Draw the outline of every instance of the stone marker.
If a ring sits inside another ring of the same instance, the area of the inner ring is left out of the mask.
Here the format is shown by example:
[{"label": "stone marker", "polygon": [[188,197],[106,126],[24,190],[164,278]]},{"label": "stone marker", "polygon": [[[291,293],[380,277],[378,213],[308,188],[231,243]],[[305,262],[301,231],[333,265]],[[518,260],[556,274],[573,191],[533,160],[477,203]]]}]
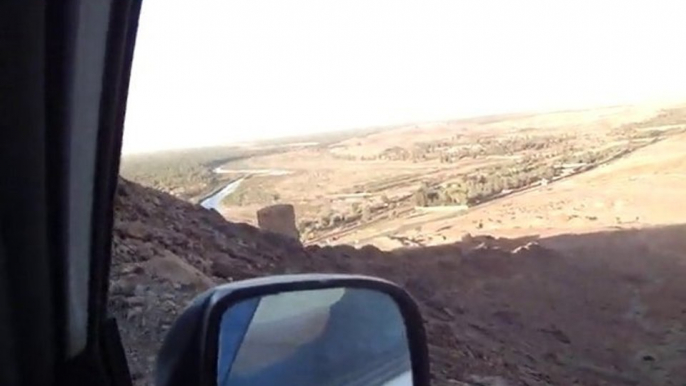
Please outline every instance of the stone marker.
[{"label": "stone marker", "polygon": [[257,218],[259,227],[262,229],[277,233],[299,240],[300,236],[296,226],[295,211],[293,205],[289,204],[277,204],[275,205],[265,207],[257,211]]}]

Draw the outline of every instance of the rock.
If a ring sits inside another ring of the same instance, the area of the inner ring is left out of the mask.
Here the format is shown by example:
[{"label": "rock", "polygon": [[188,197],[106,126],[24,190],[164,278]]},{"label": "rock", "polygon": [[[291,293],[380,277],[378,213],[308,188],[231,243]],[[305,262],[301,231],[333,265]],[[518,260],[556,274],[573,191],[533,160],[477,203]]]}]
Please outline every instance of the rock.
[{"label": "rock", "polygon": [[155,258],[145,262],[145,271],[158,278],[167,280],[174,284],[176,289],[176,284],[185,285],[190,285],[199,290],[203,290],[216,285],[212,280],[196,268],[182,260],[180,257],[169,251],[166,251],[164,256]]},{"label": "rock", "polygon": [[373,245],[365,245],[359,249],[360,253],[362,253],[366,258],[378,256],[383,253],[380,249]]},{"label": "rock", "polygon": [[134,277],[128,276],[115,281],[111,285],[110,292],[115,295],[122,295],[126,297],[134,295],[137,285],[137,281]]},{"label": "rock", "polygon": [[120,230],[126,235],[133,238],[143,240],[147,238],[148,234],[147,227],[142,222],[138,221],[130,222],[121,223]]},{"label": "rock", "polygon": [[467,383],[471,385],[486,386],[507,386],[511,384],[505,379],[499,376],[488,376],[472,375],[468,377],[470,383]]},{"label": "rock", "polygon": [[124,302],[128,305],[131,306],[139,306],[145,304],[146,300],[143,296],[131,296],[133,297],[126,298]]},{"label": "rock", "polygon": [[161,299],[164,300],[173,300],[175,297],[173,293],[162,293],[160,296]]},{"label": "rock", "polygon": [[126,318],[127,320],[131,320],[133,318],[137,317],[142,314],[143,310],[143,308],[139,306],[137,307],[129,308],[126,314]]},{"label": "rock", "polygon": [[489,244],[485,242],[481,242],[473,249],[478,250],[485,250],[490,249],[490,245]]},{"label": "rock", "polygon": [[174,310],[179,308],[178,304],[176,303],[172,300],[167,300],[164,302],[164,306],[169,310]]},{"label": "rock", "polygon": [[257,211],[257,218],[259,227],[262,229],[283,235],[298,240],[300,239],[300,235],[297,229],[296,224],[295,211],[293,205],[287,204],[278,204],[262,208]]},{"label": "rock", "polygon": [[150,242],[146,242],[137,249],[138,253],[137,252],[137,257],[141,260],[149,260],[149,259],[154,257],[155,255],[155,250],[154,245]]},{"label": "rock", "polygon": [[469,233],[465,233],[461,238],[461,242],[466,243],[468,244],[473,242],[473,236]]},{"label": "rock", "polygon": [[134,288],[133,294],[134,294],[138,296],[142,296],[146,295],[147,291],[146,286],[141,284],[137,284]]},{"label": "rock", "polygon": [[218,277],[225,278],[230,278],[235,273],[235,269],[227,259],[221,257],[213,259],[211,267],[211,274]]},{"label": "rock", "polygon": [[528,242],[527,244],[518,247],[513,250],[513,254],[515,254],[515,255],[527,252],[538,250],[542,248],[537,242],[533,241],[532,242]]},{"label": "rock", "polygon": [[460,381],[452,379],[449,379],[445,381],[448,385],[455,386],[472,386],[473,384]]},{"label": "rock", "polygon": [[137,380],[143,378],[144,376],[143,372],[139,370],[134,370],[132,371],[131,372],[131,376],[132,380]]},{"label": "rock", "polygon": [[558,328],[554,327],[547,329],[542,328],[538,330],[541,332],[547,333],[549,334],[554,338],[561,343],[566,344],[571,344],[571,340],[568,336],[568,335]]}]

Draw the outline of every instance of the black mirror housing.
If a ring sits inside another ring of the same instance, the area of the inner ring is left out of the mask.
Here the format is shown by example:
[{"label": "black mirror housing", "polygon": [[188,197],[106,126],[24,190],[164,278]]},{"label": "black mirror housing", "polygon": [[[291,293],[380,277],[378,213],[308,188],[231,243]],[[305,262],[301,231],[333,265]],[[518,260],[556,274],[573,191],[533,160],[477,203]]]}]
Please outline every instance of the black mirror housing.
[{"label": "black mirror housing", "polygon": [[[398,322],[389,324],[402,326],[402,346],[408,355],[403,355],[411,382],[402,382],[415,386],[424,386],[430,384],[428,351],[422,318],[417,305],[407,292],[393,283],[377,278],[352,275],[317,274],[273,276],[236,282],[216,287],[198,296],[179,317],[168,332],[158,356],[155,381],[158,386],[185,386],[190,384],[206,386],[226,386],[265,383],[263,376],[261,383],[254,378],[240,378],[241,368],[262,374],[254,368],[272,366],[264,363],[278,361],[293,353],[293,347],[278,358],[265,358],[268,352],[273,357],[276,345],[268,346],[261,351],[252,349],[269,340],[297,339],[293,336],[307,334],[309,340],[322,337],[323,324],[350,327],[351,323],[381,314],[382,308],[396,313]],[[375,377],[385,385],[383,367],[387,373],[402,363],[396,343],[393,359],[383,359],[379,350],[379,365],[373,365],[374,360],[363,358],[364,350],[353,353],[354,357],[363,359],[356,362],[369,364],[366,371],[360,370],[358,379],[337,380],[344,384],[367,383]],[[220,347],[220,335],[225,334],[227,315],[247,304],[253,304],[250,315],[245,319],[238,337],[232,341],[240,343],[231,349],[231,362],[227,365],[225,348]],[[305,328],[292,322],[315,314],[304,309],[314,309],[315,297],[321,302],[322,297],[331,298],[328,305],[318,308],[328,310],[323,319],[318,316],[309,319],[316,321]],[[395,328],[377,328],[372,331],[369,327],[365,335],[359,335],[358,343],[368,345],[377,337],[388,340]],[[312,356],[316,362],[300,366],[301,370],[328,363],[339,372],[354,373],[351,366],[333,365],[323,359],[321,351]],[[343,313],[334,314],[335,304],[343,305],[342,299],[375,303],[353,305]],[[340,330],[338,334],[353,340],[359,328]],[[340,339],[325,351],[341,357]],[[219,373],[237,376],[235,381],[218,383]],[[312,342],[299,344],[298,350],[312,349]],[[285,384],[282,371],[278,377],[276,384]],[[279,319],[282,315],[274,316],[275,312],[288,313],[288,318]],[[339,378],[353,377],[349,374],[334,374]],[[347,315],[341,319],[333,319],[332,315]],[[359,327],[370,324],[359,321]],[[395,319],[386,315],[384,320]]]}]

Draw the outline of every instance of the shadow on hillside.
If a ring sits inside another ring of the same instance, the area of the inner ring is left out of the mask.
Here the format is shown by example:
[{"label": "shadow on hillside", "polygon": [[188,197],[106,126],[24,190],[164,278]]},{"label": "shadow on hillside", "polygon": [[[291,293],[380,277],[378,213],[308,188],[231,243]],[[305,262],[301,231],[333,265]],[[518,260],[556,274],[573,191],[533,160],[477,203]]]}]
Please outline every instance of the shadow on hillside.
[{"label": "shadow on hillside", "polygon": [[[514,385],[661,385],[684,384],[686,372],[683,362],[686,344],[686,279],[686,225],[679,225],[541,237],[535,235],[514,239],[477,236],[457,243],[384,252],[372,246],[358,248],[348,245],[324,247],[312,246],[303,247],[296,241],[246,225],[228,222],[218,213],[122,180],[119,185],[115,209],[113,276],[117,288],[126,283],[132,294],[139,285],[148,286],[146,304],[155,304],[143,315],[170,322],[182,304],[204,288],[180,285],[176,277],[154,277],[176,260],[175,272],[189,270],[213,277],[217,283],[284,273],[325,272],[366,274],[386,278],[407,288],[421,306],[429,341],[434,385],[457,385],[451,380],[467,380],[472,375],[500,375]],[[119,315],[125,335],[147,357],[157,351],[160,331],[141,328],[144,318],[129,315],[129,306],[122,303]],[[162,311],[162,295],[171,295],[177,303]],[[160,324],[147,322],[148,327]],[[139,361],[146,368],[148,362]]]},{"label": "shadow on hillside", "polygon": [[529,384],[541,384],[545,381],[554,384],[670,384],[686,381],[686,370],[681,363],[686,345],[686,329],[683,322],[686,306],[686,224],[634,229],[621,229],[582,234],[565,234],[542,238],[536,235],[512,239],[475,235],[473,239],[446,245],[400,249],[387,253],[370,246],[356,250],[350,246],[315,248],[326,262],[313,270],[360,273],[383,277],[404,285],[419,302],[425,319],[431,346],[432,362],[437,370],[464,379],[469,374],[497,374]]},{"label": "shadow on hillside", "polygon": [[[426,256],[440,256],[453,253],[457,250],[468,251],[481,248],[501,249],[505,251],[512,251],[531,242],[547,248],[566,253],[584,254],[580,257],[591,256],[603,259],[609,257],[607,254],[598,255],[596,250],[610,248],[619,252],[614,258],[622,259],[628,255],[633,255],[639,252],[650,253],[657,253],[661,255],[682,258],[686,261],[686,242],[686,224],[676,224],[642,227],[609,229],[597,232],[585,233],[566,233],[545,237],[535,234],[515,238],[499,237],[494,237],[487,234],[478,234],[454,243],[420,247],[406,247],[395,249],[390,253],[417,257]],[[370,248],[366,246],[360,249]]]}]

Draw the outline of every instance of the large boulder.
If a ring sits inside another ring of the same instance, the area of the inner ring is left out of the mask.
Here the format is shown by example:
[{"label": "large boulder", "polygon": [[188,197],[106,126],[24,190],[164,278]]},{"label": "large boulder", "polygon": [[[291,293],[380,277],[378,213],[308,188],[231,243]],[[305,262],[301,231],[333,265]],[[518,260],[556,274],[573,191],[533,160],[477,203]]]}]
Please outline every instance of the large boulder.
[{"label": "large boulder", "polygon": [[296,224],[295,211],[293,205],[289,204],[278,204],[265,207],[257,211],[257,216],[258,224],[260,228],[268,231],[281,234],[297,240],[301,239]]},{"label": "large boulder", "polygon": [[189,286],[195,288],[199,291],[203,291],[216,285],[211,279],[198,269],[170,251],[165,251],[163,255],[149,260],[143,263],[144,271],[151,276],[177,284]]}]

